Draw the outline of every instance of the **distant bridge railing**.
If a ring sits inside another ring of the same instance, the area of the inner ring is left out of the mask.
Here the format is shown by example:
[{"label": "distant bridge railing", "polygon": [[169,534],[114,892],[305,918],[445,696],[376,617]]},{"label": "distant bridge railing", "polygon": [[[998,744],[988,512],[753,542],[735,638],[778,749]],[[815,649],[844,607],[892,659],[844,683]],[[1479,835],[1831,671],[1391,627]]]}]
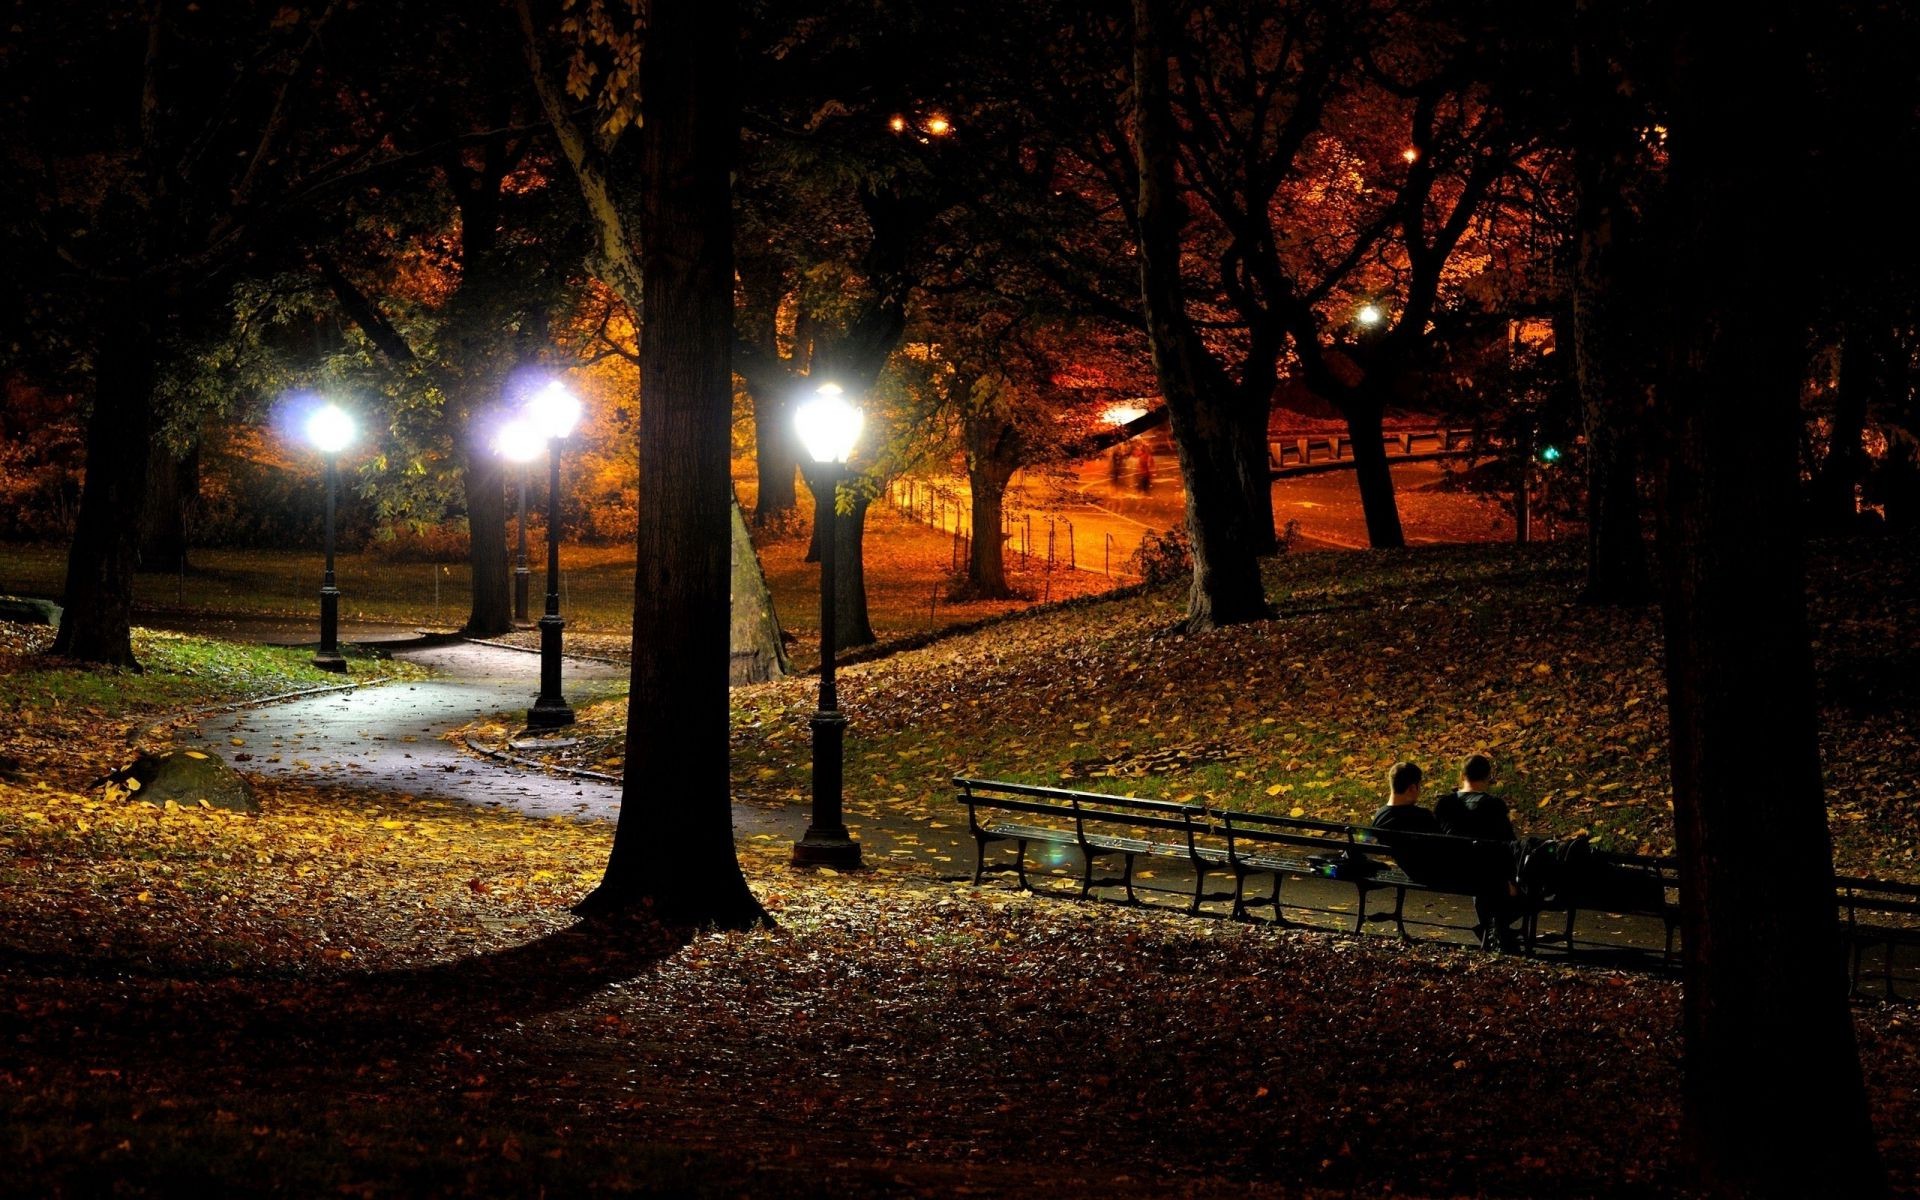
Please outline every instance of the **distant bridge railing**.
[{"label": "distant bridge railing", "polygon": [[[1327,433],[1268,440],[1269,470],[1274,477],[1350,468],[1354,465],[1354,439],[1346,433]],[[1470,428],[1436,428],[1432,429],[1387,431],[1383,436],[1384,449],[1390,461],[1417,461],[1469,455],[1484,452],[1489,446],[1488,440]]]}]

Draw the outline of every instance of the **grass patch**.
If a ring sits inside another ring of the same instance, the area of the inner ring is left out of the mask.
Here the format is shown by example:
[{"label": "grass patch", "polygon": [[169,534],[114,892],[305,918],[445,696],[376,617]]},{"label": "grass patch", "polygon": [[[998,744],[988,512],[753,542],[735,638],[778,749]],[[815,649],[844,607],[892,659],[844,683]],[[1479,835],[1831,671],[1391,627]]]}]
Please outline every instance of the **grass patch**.
[{"label": "grass patch", "polygon": [[72,784],[100,774],[101,764],[130,757],[129,741],[154,721],[177,712],[382,676],[399,679],[424,678],[423,668],[351,646],[342,647],[351,671],[347,678],[311,666],[311,649],[244,644],[142,628],[133,630],[134,650],[144,669],[139,673],[80,664],[48,655],[53,632],[45,627],[0,623],[0,711],[9,714],[9,728],[0,738],[0,754],[10,772]]},{"label": "grass patch", "polygon": [[[1575,602],[1581,574],[1570,548],[1491,545],[1370,553],[1304,553],[1280,557],[1265,568],[1278,619],[1190,637],[1171,632],[1185,604],[1181,587],[1022,618],[842,671],[841,700],[849,714],[848,807],[952,819],[948,776],[972,774],[1346,821],[1364,820],[1382,801],[1386,768],[1403,757],[1427,766],[1433,787],[1452,786],[1454,768],[1469,752],[1491,751],[1522,830],[1546,835],[1586,831],[1611,849],[1665,853],[1671,846],[1665,694],[1658,612],[1591,609]],[[1920,546],[1887,541],[1818,546],[1810,591],[1829,801],[1837,857],[1843,868],[1907,879],[1920,874],[1920,810],[1908,766],[1920,752],[1920,617],[1909,601],[1920,581]],[[735,794],[768,802],[801,802],[807,793],[813,679],[802,678],[734,692]],[[625,707],[617,700],[584,711],[581,745],[563,753],[577,764],[618,771]]]}]

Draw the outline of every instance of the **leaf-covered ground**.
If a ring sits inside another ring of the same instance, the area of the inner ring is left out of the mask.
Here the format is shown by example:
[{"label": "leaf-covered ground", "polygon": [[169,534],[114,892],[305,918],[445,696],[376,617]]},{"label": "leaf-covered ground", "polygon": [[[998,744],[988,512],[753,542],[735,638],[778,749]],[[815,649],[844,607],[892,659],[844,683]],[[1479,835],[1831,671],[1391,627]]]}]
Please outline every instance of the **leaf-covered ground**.
[{"label": "leaf-covered ground", "polygon": [[[566,1194],[589,1190],[706,1195],[998,1194],[1039,1189],[1072,1194],[1234,1196],[1281,1187],[1306,1195],[1660,1195],[1675,1192],[1675,987],[1643,977],[960,888],[899,872],[808,879],[749,849],[748,872],[780,928],[677,940],[646,924],[576,927],[564,908],[593,882],[610,842],[607,828],[413,800],[266,784],[260,817],[111,805],[57,788],[0,784],[0,1146],[9,1190],[29,1194]],[[1920,1032],[1905,1009],[1878,1008],[1860,1023],[1879,1126],[1899,1182],[1914,1187]]]},{"label": "leaf-covered ground", "polygon": [[[853,720],[848,739],[849,808],[950,817],[949,776],[957,773],[1078,786],[1342,820],[1361,820],[1379,805],[1387,766],[1410,757],[1449,787],[1458,761],[1483,749],[1501,764],[1497,787],[1515,803],[1523,828],[1543,834],[1586,830],[1615,850],[1664,852],[1671,844],[1664,687],[1657,611],[1598,610],[1575,603],[1581,575],[1569,548],[1494,545],[1366,554],[1304,553],[1280,557],[1266,572],[1277,620],[1188,637],[1171,632],[1185,605],[1182,588],[1021,617],[841,671],[840,701]],[[1920,755],[1920,618],[1912,599],[1920,582],[1920,546],[1886,541],[1819,546],[1810,587],[1831,820],[1842,868],[1910,879],[1920,873],[1920,808],[1910,766]],[[813,678],[735,691],[736,795],[792,803],[806,795]],[[585,740],[555,760],[617,771],[625,708],[618,700],[584,713]]]},{"label": "leaf-covered ground", "polygon": [[[383,1196],[619,1192],[686,1195],[1109,1194],[1114,1196],[1663,1195],[1676,1192],[1677,991],[1652,977],[967,888],[897,865],[857,876],[795,875],[776,844],[745,843],[747,875],[780,925],[771,931],[676,938],[644,922],[582,927],[566,911],[596,880],[610,845],[609,827],[261,777],[259,816],[107,802],[67,767],[76,749],[107,745],[176,693],[157,668],[79,704],[16,705],[35,719],[0,728],[0,943],[0,1192],[31,1195],[324,1194]],[[1857,1009],[1877,1125],[1899,1187],[1920,1189],[1920,1150],[1910,1138],[1920,1086],[1920,1034],[1908,1007]],[[15,658],[6,685],[18,700],[57,666]],[[194,661],[215,662],[245,652],[207,645]]]}]

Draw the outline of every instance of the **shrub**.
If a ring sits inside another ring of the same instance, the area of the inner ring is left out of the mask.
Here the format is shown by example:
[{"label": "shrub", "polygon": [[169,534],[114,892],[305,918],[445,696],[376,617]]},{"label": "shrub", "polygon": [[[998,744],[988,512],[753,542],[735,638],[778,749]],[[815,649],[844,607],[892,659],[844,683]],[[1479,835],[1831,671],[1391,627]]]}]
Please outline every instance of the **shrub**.
[{"label": "shrub", "polygon": [[1192,559],[1189,541],[1184,526],[1175,525],[1160,533],[1148,532],[1128,561],[1130,569],[1147,583],[1155,585],[1177,581],[1191,575]]}]

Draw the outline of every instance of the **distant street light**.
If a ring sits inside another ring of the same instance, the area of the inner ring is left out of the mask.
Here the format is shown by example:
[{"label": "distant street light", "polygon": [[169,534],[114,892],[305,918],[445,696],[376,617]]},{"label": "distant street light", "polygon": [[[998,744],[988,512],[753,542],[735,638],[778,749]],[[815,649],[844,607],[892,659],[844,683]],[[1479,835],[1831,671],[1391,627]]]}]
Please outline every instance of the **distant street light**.
[{"label": "distant street light", "polygon": [[543,440],[539,432],[525,416],[504,423],[496,433],[493,445],[497,454],[518,466],[517,519],[518,540],[513,583],[513,620],[525,624],[529,619],[530,572],[527,535],[526,506],[528,482],[528,464],[538,456],[543,446]]},{"label": "distant street light", "polygon": [[576,717],[561,693],[563,619],[559,614],[560,466],[560,443],[572,432],[581,414],[581,402],[560,381],[552,381],[528,398],[524,418],[537,438],[545,440],[549,463],[547,588],[544,615],[540,618],[541,690],[527,717],[529,729],[559,728],[571,724]]},{"label": "distant street light", "polygon": [[310,413],[305,424],[305,435],[312,446],[326,455],[325,562],[321,599],[321,641],[311,663],[322,670],[344,673],[348,667],[338,648],[338,591],[335,574],[335,522],[338,454],[355,440],[356,424],[352,415],[330,401]]},{"label": "distant street light", "polygon": [[847,719],[838,709],[835,679],[835,637],[836,493],[864,420],[861,411],[845,397],[838,384],[823,383],[795,412],[797,433],[814,466],[808,481],[815,494],[821,569],[821,679],[817,711],[811,717],[813,771],[811,821],[802,839],[793,845],[792,861],[795,865],[852,868],[861,865],[860,845],[851,839],[843,820],[843,744]]},{"label": "distant street light", "polygon": [[1384,320],[1384,312],[1377,306],[1370,303],[1361,307],[1356,314],[1356,320],[1362,327],[1371,328],[1378,326]]}]

